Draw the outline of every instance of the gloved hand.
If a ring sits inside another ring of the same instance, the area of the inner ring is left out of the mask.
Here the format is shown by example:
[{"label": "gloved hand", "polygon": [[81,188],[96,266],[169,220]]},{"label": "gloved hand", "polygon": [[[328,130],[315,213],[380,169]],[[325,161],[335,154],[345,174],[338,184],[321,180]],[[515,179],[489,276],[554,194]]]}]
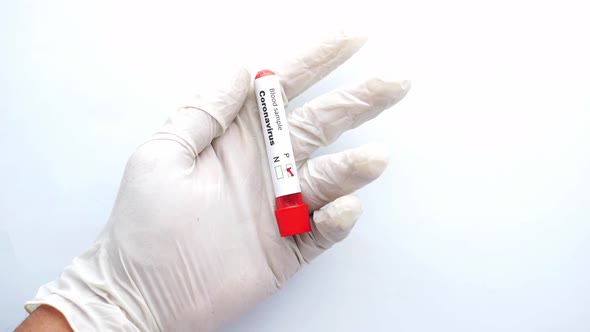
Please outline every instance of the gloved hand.
[{"label": "gloved hand", "polygon": [[[107,225],[91,248],[73,261],[56,280],[41,287],[34,299],[25,305],[29,313],[42,303],[61,310],[75,331],[183,331],[212,330],[233,319],[275,292],[306,263],[347,236],[361,213],[361,202],[352,193],[378,177],[386,166],[388,156],[381,150],[363,147],[308,160],[310,154],[319,147],[330,144],[346,130],[357,127],[402,99],[410,87],[409,82],[371,79],[356,86],[328,93],[293,111],[288,118],[304,201],[312,212],[312,232],[286,238],[280,237],[274,216],[275,202],[251,76],[247,70],[238,68],[212,89],[199,94],[192,104],[173,113],[160,131],[137,149],[128,162],[117,199]],[[359,49],[365,40],[359,36],[338,35],[276,70],[281,80],[287,98],[293,98],[335,69]]]}]

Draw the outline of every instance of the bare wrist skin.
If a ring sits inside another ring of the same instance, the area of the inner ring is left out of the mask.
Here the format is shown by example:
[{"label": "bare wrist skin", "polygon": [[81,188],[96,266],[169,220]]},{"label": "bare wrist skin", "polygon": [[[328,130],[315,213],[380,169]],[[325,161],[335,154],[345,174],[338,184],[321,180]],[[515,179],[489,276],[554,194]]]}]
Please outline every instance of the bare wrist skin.
[{"label": "bare wrist skin", "polygon": [[31,331],[40,332],[73,332],[73,331],[66,319],[60,311],[48,305],[41,305],[34,311],[31,314],[14,332],[27,332]]}]

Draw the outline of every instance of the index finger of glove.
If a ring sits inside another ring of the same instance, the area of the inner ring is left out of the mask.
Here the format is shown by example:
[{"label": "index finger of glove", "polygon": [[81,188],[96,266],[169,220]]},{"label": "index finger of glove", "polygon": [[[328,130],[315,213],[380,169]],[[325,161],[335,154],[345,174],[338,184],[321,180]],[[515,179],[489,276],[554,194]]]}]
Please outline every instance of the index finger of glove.
[{"label": "index finger of glove", "polygon": [[287,98],[292,99],[319,81],[333,71],[347,60],[359,50],[367,40],[366,36],[355,34],[341,33],[323,41],[319,44],[287,62],[276,71],[281,80],[282,87]]}]

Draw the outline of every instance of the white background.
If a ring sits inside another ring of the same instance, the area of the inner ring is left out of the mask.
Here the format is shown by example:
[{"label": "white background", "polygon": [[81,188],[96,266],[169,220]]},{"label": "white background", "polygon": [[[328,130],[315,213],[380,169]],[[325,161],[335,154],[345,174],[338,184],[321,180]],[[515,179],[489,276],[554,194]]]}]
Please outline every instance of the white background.
[{"label": "white background", "polygon": [[[345,134],[338,143],[319,152],[326,153],[374,141],[386,143],[393,157],[384,176],[360,192],[366,212],[350,237],[304,269],[281,291],[225,330],[232,331],[590,331],[590,78],[589,21],[585,1],[445,1],[423,0],[378,2],[365,0],[349,5],[311,1],[226,3],[222,1],[166,2],[155,4],[145,2],[17,1],[0,1],[0,331],[12,330],[26,315],[21,305],[44,283],[56,277],[65,265],[90,244],[108,218],[127,156],[198,86],[200,73],[221,60],[236,58],[263,66],[304,47],[333,29],[363,29],[372,36],[365,48],[347,64],[291,105],[295,106],[323,92],[383,71],[413,81],[413,89],[403,102],[356,131]],[[273,39],[275,45],[261,54],[259,38]]]}]

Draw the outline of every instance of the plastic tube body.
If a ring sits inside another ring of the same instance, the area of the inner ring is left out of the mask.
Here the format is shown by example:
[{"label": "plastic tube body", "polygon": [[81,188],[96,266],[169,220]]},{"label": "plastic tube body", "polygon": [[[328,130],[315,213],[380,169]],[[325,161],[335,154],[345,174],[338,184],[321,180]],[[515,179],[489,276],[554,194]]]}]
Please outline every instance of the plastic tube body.
[{"label": "plastic tube body", "polygon": [[291,143],[279,78],[275,73],[269,70],[261,70],[255,77],[255,88],[261,123],[266,149],[268,162],[277,204],[275,214],[280,234],[284,237],[311,231],[308,207],[303,202],[300,185]]}]

